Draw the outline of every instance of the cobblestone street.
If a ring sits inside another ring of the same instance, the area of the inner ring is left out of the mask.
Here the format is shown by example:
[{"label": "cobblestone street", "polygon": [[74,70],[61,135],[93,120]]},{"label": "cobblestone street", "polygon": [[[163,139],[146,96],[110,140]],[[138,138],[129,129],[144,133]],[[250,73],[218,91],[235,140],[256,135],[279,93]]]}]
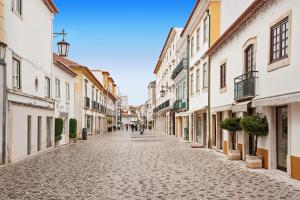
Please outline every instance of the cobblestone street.
[{"label": "cobblestone street", "polygon": [[300,199],[300,188],[298,182],[285,178],[272,178],[266,170],[249,171],[242,162],[229,162],[225,156],[212,150],[202,149],[192,149],[189,144],[182,143],[178,139],[168,136],[155,136],[148,133],[142,136],[125,132],[88,137],[88,141],[82,141],[76,144],[70,144],[30,158],[9,166],[0,167],[0,199],[133,199],[254,199]]}]

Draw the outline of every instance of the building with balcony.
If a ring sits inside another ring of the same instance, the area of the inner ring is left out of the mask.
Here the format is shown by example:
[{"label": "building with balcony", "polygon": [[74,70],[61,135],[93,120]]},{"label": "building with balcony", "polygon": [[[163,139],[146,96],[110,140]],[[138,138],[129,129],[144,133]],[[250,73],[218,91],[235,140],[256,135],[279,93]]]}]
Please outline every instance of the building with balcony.
[{"label": "building with balcony", "polygon": [[263,156],[263,167],[267,169],[277,169],[285,172],[294,178],[300,180],[299,170],[300,166],[299,124],[300,116],[300,96],[299,87],[300,61],[295,52],[299,52],[300,40],[297,36],[300,30],[297,26],[300,16],[300,2],[296,0],[255,0],[248,7],[229,27],[208,51],[205,55],[210,56],[211,78],[211,101],[212,123],[211,140],[212,146],[223,150],[224,154],[229,152],[229,146],[234,143],[242,153],[242,157],[253,154],[255,138],[242,131],[236,133],[233,141],[226,131],[222,131],[218,128],[220,123],[224,118],[232,116],[241,117],[249,115],[259,114],[267,117],[269,126],[269,132],[267,136],[258,138],[258,148],[256,154]]},{"label": "building with balcony", "polygon": [[107,111],[106,106],[105,98],[106,92],[103,86],[93,74],[88,67],[79,64],[75,62],[65,58],[60,58],[60,62],[74,71],[77,75],[75,79],[75,92],[74,103],[75,107],[74,109],[75,117],[77,120],[77,135],[80,139],[82,135],[82,129],[86,128],[89,134],[103,134],[106,130],[107,125],[105,120]]},{"label": "building with balcony", "polygon": [[154,73],[156,76],[156,92],[155,96],[156,100],[155,103],[155,108],[153,109],[154,127],[156,131],[170,135],[175,135],[175,113],[173,110],[173,103],[175,100],[175,88],[173,80],[171,78],[172,73],[176,65],[176,51],[179,39],[180,39],[180,34],[182,30],[181,28],[172,28],[169,33],[162,50],[155,68]]},{"label": "building with balcony", "polygon": [[174,79],[176,88],[176,101],[174,105],[178,112],[177,117],[177,135],[187,141],[196,142],[202,145],[207,145],[208,143],[208,102],[209,73],[208,64],[208,57],[203,57],[204,54],[212,44],[216,41],[220,34],[220,17],[221,1],[207,0],[203,1],[197,1],[185,26],[181,34],[181,44],[177,50],[178,54],[178,62],[177,66],[173,72],[172,77]]},{"label": "building with balcony", "polygon": [[[52,92],[47,96],[45,86],[48,85],[52,89],[48,80],[52,83],[53,79],[52,42],[52,37],[53,17],[58,11],[53,2],[49,0],[41,1],[29,0],[25,1],[5,0],[1,2],[1,20],[3,27],[1,27],[7,46],[5,59],[6,67],[5,75],[6,79],[5,81],[1,73],[1,80],[4,89],[7,93],[7,99],[1,104],[5,106],[5,111],[6,115],[1,120],[1,124],[5,117],[6,122],[0,131],[5,133],[5,137],[1,138],[1,145],[4,144],[1,149],[1,159],[3,163],[7,161],[12,162],[16,161],[54,146],[54,102],[52,96]],[[5,113],[1,110],[1,115]]]},{"label": "building with balcony", "polygon": [[91,70],[94,75],[103,86],[105,93],[104,100],[105,98],[106,117],[107,131],[111,131],[117,128],[117,86],[115,82],[112,77],[111,77],[109,72],[101,70]]}]

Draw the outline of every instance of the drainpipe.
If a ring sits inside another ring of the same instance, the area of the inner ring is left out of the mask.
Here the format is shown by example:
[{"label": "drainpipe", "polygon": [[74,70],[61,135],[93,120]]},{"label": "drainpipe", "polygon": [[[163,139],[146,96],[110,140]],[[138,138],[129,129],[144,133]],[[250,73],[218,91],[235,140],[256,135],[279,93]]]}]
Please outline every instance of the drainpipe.
[{"label": "drainpipe", "polygon": [[[1,62],[0,65],[4,66],[3,67],[3,78],[2,76],[3,82],[3,105],[2,118],[3,116],[2,125],[2,164],[5,164],[6,162],[7,148],[7,134],[6,130],[7,112],[7,83],[6,85],[7,80],[6,65],[5,61],[0,61]],[[0,42],[4,42],[4,0],[0,0]]]},{"label": "drainpipe", "polygon": [[[187,112],[189,109],[189,105],[190,101],[189,94],[190,96],[189,83],[189,73],[190,57],[190,37],[188,34],[187,39],[187,70],[186,68],[187,72],[187,84],[186,82],[187,88]],[[188,133],[187,133],[189,136],[189,141],[191,140],[190,135],[190,117],[188,114],[188,125],[187,123]]]},{"label": "drainpipe", "polygon": [[[210,55],[208,58],[208,102],[207,121],[208,125],[207,144],[210,149],[212,147],[210,138],[211,130],[211,64]],[[210,42],[211,22],[210,10],[208,9],[206,10],[208,18],[208,22],[209,30],[208,28],[209,33],[208,34],[208,44],[210,49]]]}]

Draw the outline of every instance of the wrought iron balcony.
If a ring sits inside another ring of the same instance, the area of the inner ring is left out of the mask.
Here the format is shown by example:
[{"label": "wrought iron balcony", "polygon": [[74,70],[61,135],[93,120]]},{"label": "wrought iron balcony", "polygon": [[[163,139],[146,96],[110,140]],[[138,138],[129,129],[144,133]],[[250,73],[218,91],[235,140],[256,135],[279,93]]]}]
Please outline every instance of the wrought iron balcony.
[{"label": "wrought iron balcony", "polygon": [[181,108],[181,106],[182,100],[176,100],[173,105],[173,109],[176,110],[180,110]]},{"label": "wrought iron balcony", "polygon": [[234,97],[235,101],[241,101],[248,100],[254,98],[256,94],[255,91],[256,84],[256,80],[258,77],[258,71],[251,71],[247,73],[237,77],[234,80]]},{"label": "wrought iron balcony", "polygon": [[188,64],[188,60],[187,58],[183,58],[178,64],[176,67],[173,71],[171,78],[173,80],[179,75],[182,70],[187,68]]},{"label": "wrought iron balcony", "polygon": [[85,98],[85,103],[84,101],[85,105],[84,103],[85,108],[90,108],[90,98],[86,97]]},{"label": "wrought iron balcony", "polygon": [[187,102],[180,100],[178,100],[174,102],[173,107],[174,110],[186,110],[187,108]]}]

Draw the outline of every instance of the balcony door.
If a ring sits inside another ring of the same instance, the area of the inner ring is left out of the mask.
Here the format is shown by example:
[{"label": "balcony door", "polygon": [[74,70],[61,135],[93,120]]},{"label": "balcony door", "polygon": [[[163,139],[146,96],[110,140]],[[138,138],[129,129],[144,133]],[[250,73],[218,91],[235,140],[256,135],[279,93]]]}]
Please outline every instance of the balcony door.
[{"label": "balcony door", "polygon": [[245,74],[247,74],[251,71],[254,71],[255,66],[254,53],[254,45],[252,44],[250,45],[249,45],[245,51]]},{"label": "balcony door", "polygon": [[276,147],[277,153],[277,169],[287,172],[287,163],[288,143],[288,107],[286,106],[283,107],[277,107],[276,110],[276,129],[277,149]]}]

